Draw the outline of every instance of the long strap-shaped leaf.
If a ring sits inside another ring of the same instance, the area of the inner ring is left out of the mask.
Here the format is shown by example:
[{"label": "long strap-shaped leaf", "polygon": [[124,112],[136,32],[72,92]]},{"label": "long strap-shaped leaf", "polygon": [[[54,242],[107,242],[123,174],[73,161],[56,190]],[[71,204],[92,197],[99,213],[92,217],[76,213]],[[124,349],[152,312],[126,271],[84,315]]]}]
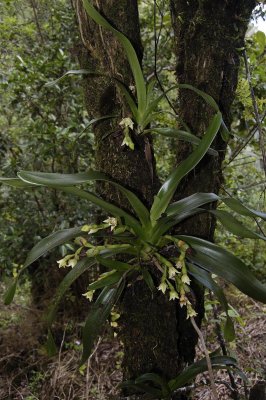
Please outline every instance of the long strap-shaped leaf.
[{"label": "long strap-shaped leaf", "polygon": [[44,318],[46,323],[50,327],[55,317],[57,309],[62,299],[69,288],[81,275],[91,267],[97,263],[96,259],[92,258],[85,257],[78,262],[73,269],[71,269],[68,273],[63,279],[57,289],[48,313]]},{"label": "long strap-shaped leaf", "polygon": [[20,276],[25,269],[35,261],[47,252],[63,244],[79,235],[81,227],[66,229],[55,232],[48,236],[44,238],[35,245],[28,254],[28,255],[23,266],[20,270],[18,275],[12,285],[8,290],[5,296],[5,304],[10,304],[13,300],[16,290],[18,280]]},{"label": "long strap-shaped leaf", "polygon": [[236,219],[236,218],[226,211],[222,210],[209,210],[208,212],[214,215],[227,230],[231,232],[235,235],[243,238],[260,239],[265,240],[266,242],[266,237],[257,233],[252,231],[248,228],[241,222]]},{"label": "long strap-shaped leaf", "polygon": [[195,207],[199,207],[205,204],[215,201],[221,201],[234,211],[239,214],[244,216],[248,216],[252,218],[260,218],[266,221],[266,213],[260,211],[254,210],[244,205],[236,198],[219,196],[213,193],[195,193],[195,194],[171,204],[167,207],[166,212],[167,216],[172,216],[177,214],[180,212],[192,210]]},{"label": "long strap-shaped leaf", "polygon": [[170,216],[172,217],[164,217],[159,219],[153,229],[152,234],[152,238],[151,243],[156,244],[160,237],[167,233],[172,228],[177,225],[182,221],[193,216],[201,213],[206,212],[206,210],[199,208],[192,208],[194,209],[187,211],[189,212],[183,211],[185,212],[179,213],[176,217]]},{"label": "long strap-shaped leaf", "polygon": [[[197,145],[199,144],[201,140],[196,136],[192,134],[189,132],[175,128],[152,128],[144,131],[144,133],[149,133],[153,134],[154,133],[167,137],[176,138],[182,141],[183,141]],[[216,156],[219,154],[216,150],[209,148],[207,152],[209,154]]]},{"label": "long strap-shaped leaf", "polygon": [[190,154],[188,158],[181,163],[170,175],[162,186],[154,200],[151,210],[151,219],[154,223],[166,209],[174,194],[178,185],[182,178],[192,170],[200,161],[204,156],[209,148],[217,133],[220,127],[222,118],[220,111],[213,118],[205,134],[197,148]]},{"label": "long strap-shaped leaf", "polygon": [[224,335],[225,339],[229,342],[233,341],[235,338],[235,333],[234,326],[233,322],[228,313],[229,307],[227,300],[223,291],[221,287],[215,282],[210,273],[190,263],[186,263],[190,274],[199,282],[204,286],[213,292],[216,297],[220,303],[225,312],[227,317],[226,322],[224,326]]},{"label": "long strap-shaped leaf", "polygon": [[16,188],[25,189],[31,189],[37,186],[39,185],[30,184],[26,182],[25,182],[18,178],[14,178],[0,177],[0,183]]},{"label": "long strap-shaped leaf", "polygon": [[117,30],[98,12],[88,0],[83,0],[83,4],[85,9],[88,14],[95,22],[101,26],[106,28],[111,31],[112,31],[123,47],[127,55],[128,60],[134,77],[136,88],[139,110],[142,115],[146,108],[146,87],[145,82],[140,64],[136,53],[134,48],[131,43],[126,36]]},{"label": "long strap-shaped leaf", "polygon": [[23,270],[47,252],[69,241],[78,236],[81,232],[81,227],[71,228],[62,230],[55,232],[39,241],[32,249],[28,254],[23,267]]},{"label": "long strap-shaped leaf", "polygon": [[[85,257],[78,262],[73,269],[71,269],[69,273],[64,277],[56,291],[56,293],[52,303],[49,309],[48,315],[46,316],[45,320],[49,327],[52,323],[56,314],[57,309],[62,299],[69,288],[87,269],[91,267],[97,263],[96,257],[91,258]],[[130,253],[130,246],[126,247],[124,244],[123,248],[116,247],[112,248],[107,248],[100,251],[101,257],[109,257],[116,254],[127,254],[128,250]]]},{"label": "long strap-shaped leaf", "polygon": [[[172,391],[184,386],[196,377],[200,373],[204,372],[208,370],[206,359],[205,358],[191,365],[187,368],[174,379],[169,382],[169,386]],[[215,356],[210,358],[211,362],[213,368],[225,368],[229,366],[236,366],[236,361],[234,358],[225,356]]]},{"label": "long strap-shaped leaf", "polygon": [[223,290],[217,284],[212,277],[210,273],[190,263],[186,264],[191,275],[195,277],[200,283],[213,292],[219,301],[221,305],[225,312],[227,312],[229,308],[228,303],[224,294]]},{"label": "long strap-shaped leaf", "polygon": [[218,201],[220,198],[216,194],[212,193],[196,193],[192,195],[178,201],[169,205],[166,210],[165,212],[167,216],[177,216],[181,213],[186,212],[188,212],[196,208],[209,203],[212,202]]},{"label": "long strap-shaped leaf", "polygon": [[137,220],[132,216],[125,211],[114,205],[105,201],[93,194],[87,191],[82,190],[75,187],[62,187],[62,190],[67,193],[72,194],[84,199],[88,200],[97,205],[107,212],[117,217],[124,217],[126,225],[130,226],[139,237],[143,238],[143,231],[141,226]]},{"label": "long strap-shaped leaf", "polygon": [[139,219],[144,226],[148,225],[150,220],[149,213],[147,209],[138,197],[132,192],[116,182],[111,179],[104,174],[100,172],[91,170],[87,172],[82,173],[70,174],[48,173],[41,172],[21,171],[17,174],[21,179],[26,182],[56,188],[69,187],[90,182],[96,180],[108,182],[118,188],[127,198]]},{"label": "long strap-shaped leaf", "polygon": [[240,291],[256,300],[266,303],[266,287],[258,281],[245,264],[239,259],[229,252],[214,244],[199,238],[182,235],[177,237],[190,245],[195,251],[190,254],[188,258],[199,266],[217,275],[234,284]]},{"label": "long strap-shaped leaf", "polygon": [[229,207],[234,211],[241,215],[246,216],[248,216],[254,218],[258,217],[264,220],[266,220],[266,213],[251,209],[242,204],[240,201],[234,198],[228,197],[230,198],[225,197],[221,197],[221,200]]},{"label": "long strap-shaped leaf", "polygon": [[81,362],[81,366],[87,360],[91,353],[94,342],[97,337],[100,333],[103,326],[111,312],[112,308],[119,298],[124,288],[124,281],[123,279],[114,287],[105,287],[97,299],[90,312],[85,324],[83,331],[83,352]]}]

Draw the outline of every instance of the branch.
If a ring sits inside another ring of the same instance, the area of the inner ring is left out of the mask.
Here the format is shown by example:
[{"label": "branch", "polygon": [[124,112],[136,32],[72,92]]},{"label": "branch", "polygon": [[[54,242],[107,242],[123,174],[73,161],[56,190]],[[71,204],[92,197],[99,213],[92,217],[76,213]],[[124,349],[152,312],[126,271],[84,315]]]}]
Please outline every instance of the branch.
[{"label": "branch", "polygon": [[251,75],[247,57],[246,50],[244,50],[243,53],[244,60],[246,72],[247,79],[249,84],[250,92],[251,95],[254,112],[254,114],[259,134],[259,141],[262,155],[264,172],[266,177],[266,153],[264,137],[263,130],[260,120],[258,108],[257,103],[254,92],[253,85],[252,87]]},{"label": "branch", "polygon": [[210,384],[212,392],[212,396],[214,400],[219,400],[218,394],[216,390],[215,381],[212,367],[210,358],[205,342],[204,338],[201,331],[197,325],[195,321],[194,317],[190,317],[191,322],[193,326],[199,337],[203,350],[205,354],[208,370],[210,380]]}]

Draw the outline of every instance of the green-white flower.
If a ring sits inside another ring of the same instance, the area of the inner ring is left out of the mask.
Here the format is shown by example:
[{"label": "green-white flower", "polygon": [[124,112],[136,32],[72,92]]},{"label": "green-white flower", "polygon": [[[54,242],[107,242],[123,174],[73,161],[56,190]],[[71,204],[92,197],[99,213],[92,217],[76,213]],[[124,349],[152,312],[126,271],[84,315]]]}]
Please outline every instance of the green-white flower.
[{"label": "green-white flower", "polygon": [[92,301],[94,292],[95,292],[95,290],[91,290],[83,294],[84,298],[85,297],[90,301]]},{"label": "green-white flower", "polygon": [[178,293],[174,290],[171,290],[169,294],[169,300],[174,300],[179,298],[179,297]]},{"label": "green-white flower", "polygon": [[166,291],[168,286],[167,285],[165,281],[162,281],[158,288],[158,290],[160,290],[164,295]]},{"label": "green-white flower", "polygon": [[174,277],[176,277],[174,276],[178,273],[177,269],[176,269],[172,266],[170,266],[168,270],[168,275],[170,279]]}]

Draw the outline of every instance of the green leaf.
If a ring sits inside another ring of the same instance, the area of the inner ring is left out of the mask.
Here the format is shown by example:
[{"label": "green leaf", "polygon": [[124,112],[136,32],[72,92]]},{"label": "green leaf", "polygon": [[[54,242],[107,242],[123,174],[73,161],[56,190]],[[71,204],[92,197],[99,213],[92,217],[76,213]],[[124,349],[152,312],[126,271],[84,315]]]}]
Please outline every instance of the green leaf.
[{"label": "green leaf", "polygon": [[256,300],[266,303],[266,287],[260,283],[243,262],[232,254],[216,245],[200,238],[182,235],[177,237],[190,245],[195,251],[188,256],[188,259],[194,262],[201,267],[215,274],[220,276],[229,282],[233,283],[240,291]]},{"label": "green leaf", "polygon": [[76,237],[82,232],[80,227],[76,227],[74,228],[66,229],[55,232],[39,241],[32,249],[28,254],[22,269],[21,269],[20,273],[35,261],[47,252],[71,240]]},{"label": "green leaf", "polygon": [[97,256],[96,258],[99,263],[109,269],[120,271],[129,271],[133,269],[134,267],[131,265],[127,263],[116,260],[108,259],[109,258],[104,258]]},{"label": "green leaf", "polygon": [[152,292],[156,291],[155,290],[155,287],[154,282],[152,276],[149,271],[145,268],[143,268],[142,271],[142,275],[144,280],[148,287],[151,291]]},{"label": "green leaf", "polygon": [[210,273],[190,263],[187,263],[188,268],[191,275],[203,285],[214,293],[224,310],[227,314],[229,308],[227,300],[221,287],[215,282]]},{"label": "green leaf", "polygon": [[[199,144],[201,140],[196,136],[186,131],[180,130],[176,128],[152,128],[144,131],[144,133],[154,133],[167,137],[176,138],[183,141],[197,145]],[[209,148],[207,152],[209,154],[216,156],[218,156],[218,152],[216,150]]]},{"label": "green leaf", "polygon": [[177,225],[182,221],[193,216],[206,211],[205,209],[197,208],[193,208],[193,209],[187,212],[178,213],[177,216],[163,217],[159,219],[153,229],[151,243],[156,244],[159,239],[172,228]]},{"label": "green leaf", "polygon": [[258,217],[264,220],[266,220],[266,213],[254,210],[249,208],[244,205],[238,200],[234,198],[231,198],[221,197],[221,200],[229,207],[234,211],[241,215],[246,216],[252,217],[253,218]]},{"label": "green leaf", "polygon": [[50,329],[48,331],[48,335],[47,340],[44,346],[46,350],[48,357],[52,357],[56,355],[57,353],[57,347],[54,340],[53,336]]},{"label": "green leaf", "polygon": [[170,393],[170,389],[166,380],[161,377],[160,375],[153,373],[146,373],[140,376],[135,380],[135,384],[144,383],[149,381],[158,386],[162,389],[162,394],[164,397],[169,395]]},{"label": "green leaf", "polygon": [[113,27],[93,6],[88,0],[83,0],[83,4],[88,14],[95,22],[101,26],[106,28],[113,32],[116,37],[119,41],[123,47],[125,51],[134,77],[136,88],[138,103],[140,114],[143,114],[146,108],[147,97],[146,94],[146,87],[144,78],[140,64],[134,48],[131,43],[127,38],[127,37]]},{"label": "green leaf", "polygon": [[[134,193],[115,182],[104,174],[100,172],[91,170],[85,173],[67,174],[49,173],[39,172],[21,171],[17,174],[24,182],[34,183],[54,188],[58,188],[71,193],[71,186],[74,186],[87,183],[94,180],[105,181],[117,187],[127,198],[143,225],[147,226],[150,222],[149,213],[147,209]],[[127,215],[129,218],[129,214],[115,206],[110,203],[108,203],[94,195],[90,194],[91,201],[95,203],[96,199],[99,206],[112,214],[116,213],[115,215],[123,216]],[[79,191],[79,192],[81,196],[81,191]],[[83,193],[89,193],[88,191]]]},{"label": "green leaf", "polygon": [[221,287],[217,285],[214,279],[212,278],[210,273],[200,268],[193,264],[187,263],[187,266],[190,274],[197,280],[207,288],[212,291],[220,303],[224,310],[227,316],[226,322],[224,328],[224,335],[225,339],[229,342],[233,341],[235,338],[235,334],[234,325],[232,320],[228,314],[229,306],[227,300]]},{"label": "green leaf", "polygon": [[4,304],[7,305],[11,304],[15,295],[18,281],[18,278],[15,279],[15,280],[10,286],[6,292],[4,296]]},{"label": "green leaf", "polygon": [[224,327],[224,337],[226,341],[230,342],[234,341],[236,336],[235,333],[234,325],[232,319],[228,316],[227,315],[226,321]]},{"label": "green leaf", "polygon": [[119,385],[122,389],[123,388],[129,389],[135,393],[146,393],[152,396],[153,397],[147,397],[147,399],[161,399],[162,397],[162,393],[160,389],[157,389],[149,385],[141,383],[135,383],[135,381],[131,380],[127,380],[129,381],[124,381],[123,383]]},{"label": "green leaf", "polygon": [[[63,297],[69,288],[85,271],[97,263],[96,258],[91,258],[85,257],[78,262],[72,270],[64,277],[56,291],[56,293],[45,320],[49,327],[53,321],[58,307]],[[127,254],[127,251],[125,247],[121,248],[117,247],[118,248],[106,249],[101,249],[99,255],[102,257],[109,257],[116,254]]]},{"label": "green leaf", "polygon": [[166,209],[174,194],[178,185],[182,178],[195,168],[195,166],[199,163],[206,153],[215,137],[220,127],[222,118],[220,111],[213,118],[205,134],[197,148],[190,154],[188,158],[183,161],[170,175],[164,183],[155,198],[150,212],[152,221],[156,221]]},{"label": "green leaf", "polygon": [[35,245],[29,253],[22,268],[20,269],[17,277],[14,283],[10,287],[6,293],[4,299],[5,304],[10,304],[13,300],[16,291],[18,278],[25,269],[35,261],[47,252],[62,244],[63,244],[77,236],[81,233],[81,228],[71,228],[56,232],[43,239]]},{"label": "green leaf", "polygon": [[18,177],[27,183],[41,185],[49,187],[58,188],[79,185],[84,183],[88,183],[89,181],[98,180],[105,180],[109,181],[110,180],[106,175],[101,173],[97,171],[91,171],[86,172],[82,173],[71,174],[49,173],[44,172],[28,171],[18,171]]},{"label": "green leaf", "polygon": [[[206,359],[205,358],[191,365],[182,372],[175,378],[171,380],[168,384],[171,391],[173,391],[179,388],[184,386],[196,377],[200,373],[202,373],[208,370]],[[213,368],[225,368],[229,366],[236,366],[236,361],[234,358],[225,356],[216,356],[211,358],[211,363]]]},{"label": "green leaf", "polygon": [[189,84],[179,84],[178,86],[183,89],[187,89],[191,90],[197,94],[204,99],[204,101],[208,104],[217,112],[219,112],[219,108],[218,105],[213,98],[213,97]]},{"label": "green leaf", "polygon": [[44,318],[48,326],[51,326],[56,314],[57,309],[62,299],[69,288],[83,273],[91,267],[97,263],[95,259],[85,257],[78,262],[73,269],[71,269],[61,282],[56,291],[56,293],[50,306],[49,307],[48,313]]},{"label": "green leaf", "polygon": [[139,115],[137,106],[134,99],[123,83],[119,82],[121,81],[116,80],[116,82],[122,92],[125,97],[129,107],[136,122],[139,123]]},{"label": "green leaf", "polygon": [[91,353],[93,346],[95,340],[100,333],[102,328],[105,323],[107,318],[110,314],[113,307],[121,295],[124,288],[124,282],[122,279],[119,284],[115,287],[105,287],[93,305],[85,324],[83,331],[83,352],[81,362],[81,366],[88,359]]},{"label": "green leaf", "polygon": [[66,78],[67,76],[74,75],[87,75],[93,73],[87,69],[80,69],[78,70],[71,70],[67,71],[67,72],[57,79],[53,81],[49,82],[48,82],[43,86],[46,87],[50,87],[55,85],[59,82]]},{"label": "green leaf", "polygon": [[235,235],[244,238],[259,239],[266,240],[266,237],[261,235],[254,232],[249,229],[229,213],[227,211],[219,210],[209,210],[208,212],[214,215],[218,218],[220,222],[227,230],[231,232]]},{"label": "green leaf", "polygon": [[219,200],[219,198],[216,194],[212,193],[196,193],[192,195],[173,203],[168,206],[165,212],[167,216],[173,216],[178,215],[184,212],[189,212],[195,209],[196,208],[211,202],[215,202]]},{"label": "green leaf", "polygon": [[88,286],[88,291],[100,289],[102,288],[116,284],[122,277],[122,275],[126,272],[122,271],[115,271],[115,270],[111,272],[108,272],[108,275],[103,277],[100,276],[98,280],[92,283]]},{"label": "green leaf", "polygon": [[137,220],[132,216],[125,211],[114,205],[108,202],[107,202],[93,194],[87,191],[82,190],[75,187],[63,187],[62,190],[67,193],[75,195],[79,197],[87,200],[97,205],[108,213],[110,213],[116,217],[124,217],[126,225],[130,226],[134,231],[140,238],[144,238],[144,233],[143,229]]},{"label": "green leaf", "polygon": [[39,185],[34,184],[30,184],[21,180],[22,179],[16,178],[12,178],[0,177],[0,183],[1,183],[5,185],[11,186],[15,188],[30,189],[34,188],[35,187]]}]

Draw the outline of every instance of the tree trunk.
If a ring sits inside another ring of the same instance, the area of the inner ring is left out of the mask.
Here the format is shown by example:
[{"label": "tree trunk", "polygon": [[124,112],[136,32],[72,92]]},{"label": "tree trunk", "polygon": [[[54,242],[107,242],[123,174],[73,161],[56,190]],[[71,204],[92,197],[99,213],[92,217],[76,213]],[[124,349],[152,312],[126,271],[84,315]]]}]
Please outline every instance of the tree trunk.
[{"label": "tree trunk", "polygon": [[[103,171],[120,183],[128,187],[140,196],[147,204],[151,204],[155,187],[158,188],[158,179],[154,171],[152,180],[150,168],[145,156],[145,148],[148,144],[152,152],[152,144],[141,137],[134,136],[135,148],[134,152],[127,147],[120,147],[123,140],[123,132],[119,125],[120,120],[130,114],[112,78],[113,76],[118,77],[129,86],[133,83],[132,75],[123,50],[113,36],[107,31],[102,29],[92,21],[88,19],[78,0],[76,6],[84,47],[81,48],[79,57],[82,68],[91,67],[109,74],[110,78],[105,77],[89,78],[85,80],[85,97],[88,111],[91,116],[96,117],[107,115],[119,115],[118,119],[98,124],[95,129],[96,153],[97,169]],[[135,378],[141,374],[150,371],[156,371],[168,378],[175,376],[178,368],[176,305],[158,292],[152,296],[147,286],[137,280],[133,285],[127,287],[121,305],[121,319],[122,323],[120,335],[124,345],[124,355],[123,370],[125,379]],[[109,21],[129,38],[135,47],[137,53],[141,59],[142,51],[140,38],[137,1],[125,0],[118,1],[100,1],[100,12],[107,17]],[[112,186],[100,184],[98,189],[103,197],[123,207],[126,203]]]},{"label": "tree trunk", "polygon": [[[244,39],[251,13],[256,4],[254,0],[189,0],[170,0],[172,20],[175,36],[177,61],[176,76],[178,82],[190,84],[212,96],[218,104],[226,124],[230,128],[231,118],[230,109],[235,96],[239,66],[239,48],[244,47]],[[219,134],[212,146],[218,151],[219,157],[207,155],[191,173],[183,179],[176,194],[177,200],[198,192],[211,192],[218,193],[223,181],[221,169],[227,144]],[[179,112],[180,120],[186,124],[196,136],[202,137],[215,111],[205,103],[203,99],[190,90],[181,89],[179,95]],[[215,221],[209,214],[202,214],[186,221],[179,229],[183,234],[189,234],[213,241],[214,237]],[[188,322],[179,326],[179,351],[185,362],[194,357],[194,345],[197,341],[197,336],[193,332],[191,324]],[[191,146],[183,142],[179,142],[176,156],[177,164],[181,162],[191,151]],[[196,294],[199,311],[204,305],[203,298],[204,292],[199,289]],[[187,346],[189,341],[192,346]]]}]

